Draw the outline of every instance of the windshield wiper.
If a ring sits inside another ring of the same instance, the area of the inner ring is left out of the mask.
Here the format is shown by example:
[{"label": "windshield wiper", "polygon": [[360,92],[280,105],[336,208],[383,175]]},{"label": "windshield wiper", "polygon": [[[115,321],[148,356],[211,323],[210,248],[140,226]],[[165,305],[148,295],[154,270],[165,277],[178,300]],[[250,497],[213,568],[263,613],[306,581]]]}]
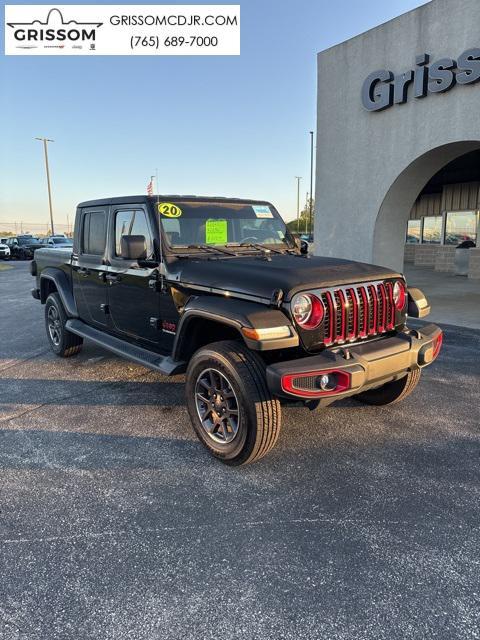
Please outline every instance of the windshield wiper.
[{"label": "windshield wiper", "polygon": [[256,243],[244,242],[239,244],[240,247],[255,248],[265,252],[270,252],[279,254],[283,254],[283,251],[269,247],[263,244],[259,243]]},{"label": "windshield wiper", "polygon": [[193,249],[199,249],[211,253],[223,253],[229,255],[236,256],[237,254],[233,251],[219,247],[214,247],[204,244],[191,244],[186,248]]}]

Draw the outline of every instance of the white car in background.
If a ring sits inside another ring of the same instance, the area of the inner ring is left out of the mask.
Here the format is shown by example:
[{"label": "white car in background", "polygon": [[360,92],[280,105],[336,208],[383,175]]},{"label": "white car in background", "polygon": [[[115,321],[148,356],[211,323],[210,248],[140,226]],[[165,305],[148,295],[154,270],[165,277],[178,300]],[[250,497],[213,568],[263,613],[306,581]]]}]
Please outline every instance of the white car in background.
[{"label": "white car in background", "polygon": [[8,245],[4,243],[2,238],[2,241],[0,241],[0,259],[9,259],[10,257],[10,249]]}]

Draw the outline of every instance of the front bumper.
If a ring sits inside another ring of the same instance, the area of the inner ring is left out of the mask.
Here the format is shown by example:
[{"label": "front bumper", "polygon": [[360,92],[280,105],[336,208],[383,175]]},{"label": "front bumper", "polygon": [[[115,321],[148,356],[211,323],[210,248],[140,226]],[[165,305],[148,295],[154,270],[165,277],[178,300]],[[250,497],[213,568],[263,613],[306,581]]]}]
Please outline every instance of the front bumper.
[{"label": "front bumper", "polygon": [[[295,360],[278,363],[268,366],[266,371],[268,388],[275,396],[308,400],[325,398],[331,401],[359,393],[368,389],[378,387],[390,381],[401,378],[409,371],[420,368],[432,363],[438,355],[442,342],[442,330],[434,324],[429,324],[419,330],[407,329],[392,336],[352,346],[336,347],[317,355]],[[324,388],[321,387],[320,379],[328,374],[331,383]]]}]

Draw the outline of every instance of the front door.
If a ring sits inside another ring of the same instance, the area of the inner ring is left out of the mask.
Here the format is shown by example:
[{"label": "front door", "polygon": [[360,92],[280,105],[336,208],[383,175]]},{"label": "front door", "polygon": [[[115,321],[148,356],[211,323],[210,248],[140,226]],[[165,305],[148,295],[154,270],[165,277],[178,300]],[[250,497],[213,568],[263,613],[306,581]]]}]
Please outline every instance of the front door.
[{"label": "front door", "polygon": [[78,230],[80,234],[80,241],[78,245],[78,254],[72,256],[72,273],[74,294],[80,318],[88,324],[103,327],[108,324],[107,287],[105,279],[106,271],[106,250],[108,209],[97,208],[99,209],[83,210]]},{"label": "front door", "polygon": [[141,235],[146,238],[146,258],[153,257],[153,235],[145,209],[140,205],[124,205],[112,210],[110,242],[109,243],[109,271],[107,276],[108,288],[108,300],[111,328],[120,337],[128,337],[159,346],[161,333],[159,314],[160,305],[159,300],[160,294],[155,287],[155,269],[140,267],[137,261],[131,261],[121,257],[121,236],[126,235]]}]

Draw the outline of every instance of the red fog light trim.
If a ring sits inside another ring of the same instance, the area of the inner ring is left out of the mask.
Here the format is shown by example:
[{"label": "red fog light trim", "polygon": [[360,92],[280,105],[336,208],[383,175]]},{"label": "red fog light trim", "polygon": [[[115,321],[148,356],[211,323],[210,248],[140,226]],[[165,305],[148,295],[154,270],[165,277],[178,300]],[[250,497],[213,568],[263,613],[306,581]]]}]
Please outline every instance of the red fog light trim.
[{"label": "red fog light trim", "polygon": [[435,338],[434,342],[433,355],[433,359],[434,359],[439,355],[443,342],[443,332],[439,332],[441,333]]},{"label": "red fog light trim", "polygon": [[[336,395],[344,392],[350,389],[351,385],[350,381],[351,377],[348,372],[341,370],[322,370],[303,373],[286,374],[281,377],[281,386],[283,391],[295,395],[303,397],[316,397]],[[325,390],[320,389],[313,391],[300,388],[294,386],[293,381],[299,378],[319,377],[326,375],[335,375],[337,383],[333,389]]]}]

